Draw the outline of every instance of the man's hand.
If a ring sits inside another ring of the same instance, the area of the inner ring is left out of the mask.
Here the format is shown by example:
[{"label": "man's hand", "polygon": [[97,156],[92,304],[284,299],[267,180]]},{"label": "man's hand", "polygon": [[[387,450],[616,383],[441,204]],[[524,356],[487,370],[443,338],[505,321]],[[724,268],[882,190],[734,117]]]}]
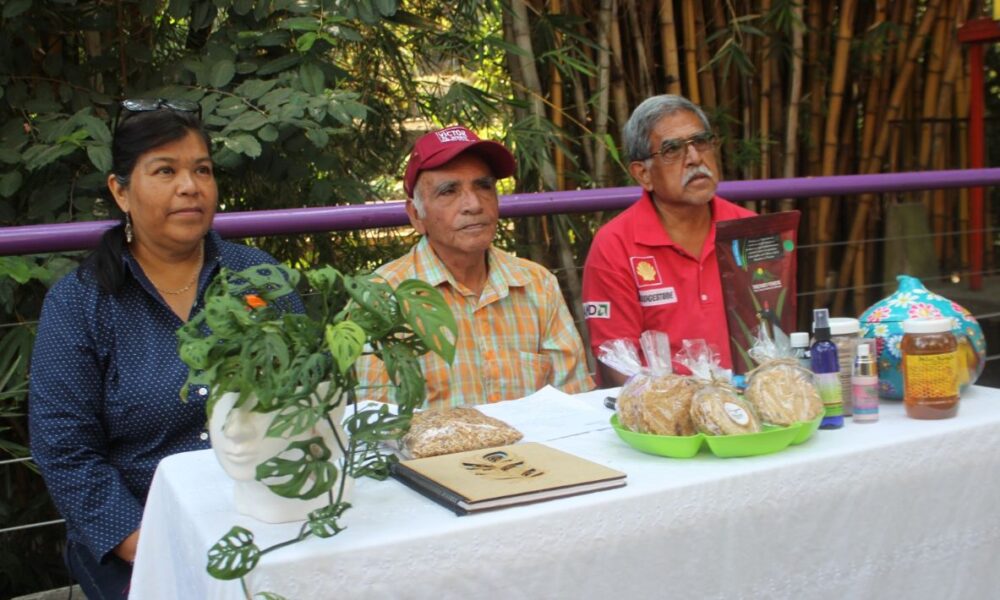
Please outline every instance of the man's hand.
[{"label": "man's hand", "polygon": [[134,563],[136,552],[140,529],[136,529],[118,545],[114,548],[113,552],[116,556],[129,563]]},{"label": "man's hand", "polygon": [[602,387],[605,388],[618,387],[623,385],[629,377],[607,366],[602,363],[598,362],[598,367],[600,371]]}]

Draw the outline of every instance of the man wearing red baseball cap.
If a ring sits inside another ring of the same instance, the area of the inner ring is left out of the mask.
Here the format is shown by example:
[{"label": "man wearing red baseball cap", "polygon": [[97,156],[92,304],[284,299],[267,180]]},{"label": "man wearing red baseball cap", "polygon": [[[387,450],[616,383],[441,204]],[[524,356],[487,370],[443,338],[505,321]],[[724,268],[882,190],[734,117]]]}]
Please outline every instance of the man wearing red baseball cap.
[{"label": "man wearing red baseball cap", "polygon": [[[406,207],[412,226],[423,238],[406,254],[375,271],[394,286],[409,278],[425,280],[442,292],[456,318],[459,328],[455,358],[450,367],[434,353],[420,358],[427,383],[427,405],[442,406],[483,403],[520,398],[550,384],[570,394],[588,390],[594,385],[587,371],[582,343],[560,291],[556,277],[541,265],[516,257],[493,246],[499,215],[496,181],[515,174],[515,158],[501,143],[480,139],[466,127],[454,126],[427,133],[416,141],[405,169],[404,186],[408,199]],[[383,390],[386,377],[383,365],[374,359],[359,364],[359,379],[374,390]]]}]

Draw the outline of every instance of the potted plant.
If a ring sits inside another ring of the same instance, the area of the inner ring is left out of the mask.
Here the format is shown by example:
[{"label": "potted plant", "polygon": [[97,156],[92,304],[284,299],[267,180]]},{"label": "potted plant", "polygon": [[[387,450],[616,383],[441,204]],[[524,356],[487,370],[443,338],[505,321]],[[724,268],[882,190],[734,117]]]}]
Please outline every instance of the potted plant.
[{"label": "potted plant", "polygon": [[[396,289],[374,276],[348,276],[329,266],[307,271],[306,313],[291,311],[301,274],[285,266],[266,264],[235,272],[223,268],[206,290],[204,309],[178,330],[180,357],[191,369],[181,395],[184,399],[190,386],[204,386],[211,389],[206,409],[210,418],[221,396],[233,393],[226,405],[271,416],[265,436],[291,439],[283,451],[256,466],[256,480],[283,498],[313,499],[325,493],[328,503],[310,513],[296,538],[262,550],[253,543],[253,532],[235,526],[209,550],[207,572],[219,579],[241,579],[254,568],[262,556],[272,550],[313,536],[331,537],[343,529],[337,521],[350,505],[344,497],[344,476],[386,479],[393,456],[382,451],[382,442],[399,438],[407,429],[412,412],[426,398],[425,383],[418,357],[431,351],[451,363],[458,326],[442,296],[429,284],[416,280],[403,281]],[[376,409],[358,410],[354,402],[361,391],[354,367],[360,357],[372,354],[383,361],[391,382],[395,411],[384,405]],[[320,436],[298,440],[323,421],[331,428],[337,448],[330,448]],[[341,429],[333,411],[346,405],[351,407]],[[340,453],[343,458],[331,463],[329,456]]]}]

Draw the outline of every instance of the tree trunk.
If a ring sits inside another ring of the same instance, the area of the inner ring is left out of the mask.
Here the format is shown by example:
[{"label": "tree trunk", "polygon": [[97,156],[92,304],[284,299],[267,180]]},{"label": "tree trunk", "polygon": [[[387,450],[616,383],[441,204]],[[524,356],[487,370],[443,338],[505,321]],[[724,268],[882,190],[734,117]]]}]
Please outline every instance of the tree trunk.
[{"label": "tree trunk", "polygon": [[608,131],[608,123],[610,103],[610,72],[611,24],[614,0],[601,0],[600,5],[598,23],[598,67],[597,100],[594,117],[594,137],[595,141],[594,158],[594,173],[593,178],[598,187],[607,187],[607,169],[606,165],[608,150],[604,142],[604,138]]},{"label": "tree trunk", "polygon": [[685,86],[687,98],[696,104],[702,104],[701,95],[699,91],[697,47],[697,31],[695,19],[697,0],[684,0],[682,6],[684,43],[683,43],[685,62]]}]

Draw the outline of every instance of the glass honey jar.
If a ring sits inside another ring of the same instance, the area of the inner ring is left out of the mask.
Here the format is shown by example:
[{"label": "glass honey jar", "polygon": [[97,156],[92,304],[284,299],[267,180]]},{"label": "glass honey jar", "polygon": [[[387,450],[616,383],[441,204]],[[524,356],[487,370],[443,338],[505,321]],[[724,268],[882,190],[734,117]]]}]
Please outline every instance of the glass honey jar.
[{"label": "glass honey jar", "polygon": [[952,331],[953,324],[950,318],[908,319],[901,324],[904,334],[900,346],[902,358],[903,396],[906,412],[909,417],[920,419],[940,419],[954,417],[958,410],[960,380],[958,346],[957,340]]}]

